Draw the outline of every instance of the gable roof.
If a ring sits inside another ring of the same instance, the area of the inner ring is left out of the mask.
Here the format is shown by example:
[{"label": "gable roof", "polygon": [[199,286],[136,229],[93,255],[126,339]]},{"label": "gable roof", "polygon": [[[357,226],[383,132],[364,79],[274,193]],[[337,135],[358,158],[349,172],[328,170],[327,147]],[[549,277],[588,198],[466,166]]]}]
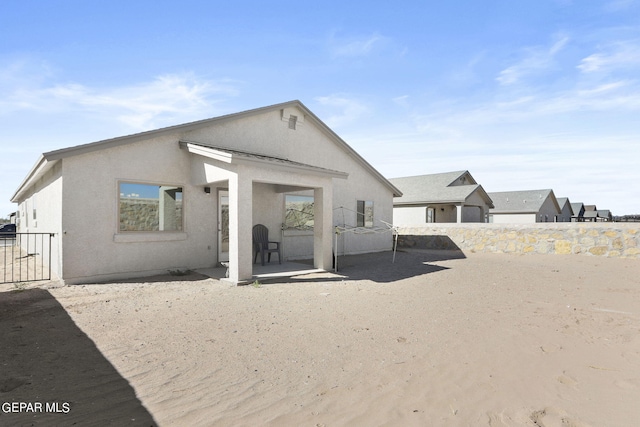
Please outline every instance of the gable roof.
[{"label": "gable roof", "polygon": [[607,218],[611,219],[612,218],[612,214],[610,210],[606,209],[596,210],[597,214],[597,216],[601,218]]},{"label": "gable roof", "polygon": [[591,211],[585,211],[583,217],[584,218],[589,218],[589,219],[593,218],[597,218],[598,216],[598,212],[593,210],[589,210]]},{"label": "gable roof", "polygon": [[493,206],[492,200],[481,186],[475,180],[467,170],[407,177],[392,178],[388,180],[401,190],[404,195],[394,198],[394,205],[398,206],[431,203],[464,203],[476,190],[489,206]]},{"label": "gable roof", "polygon": [[584,204],[581,202],[574,202],[576,203],[571,203],[571,206],[575,216],[579,216],[581,212],[584,212]]},{"label": "gable roof", "polygon": [[261,114],[271,111],[294,107],[299,109],[306,115],[305,120],[313,123],[330,139],[370,173],[396,196],[401,196],[402,192],[391,183],[303,104],[298,99],[287,102],[207,119],[157,129],[99,141],[51,151],[43,153],[16,191],[11,200],[15,202],[19,195],[29,188],[32,184],[58,161],[68,157],[120,146],[179,131],[186,132]]},{"label": "gable roof", "polygon": [[560,211],[564,210],[564,209],[566,205],[569,209],[571,215],[574,215],[573,206],[573,205],[569,200],[567,197],[559,197],[561,198],[556,198],[558,204],[560,208]]},{"label": "gable roof", "polygon": [[491,209],[491,213],[535,213],[539,212],[546,200],[551,198],[558,212],[562,211],[551,188],[541,190],[510,191],[504,192],[492,192],[488,194],[494,202],[495,209]]}]

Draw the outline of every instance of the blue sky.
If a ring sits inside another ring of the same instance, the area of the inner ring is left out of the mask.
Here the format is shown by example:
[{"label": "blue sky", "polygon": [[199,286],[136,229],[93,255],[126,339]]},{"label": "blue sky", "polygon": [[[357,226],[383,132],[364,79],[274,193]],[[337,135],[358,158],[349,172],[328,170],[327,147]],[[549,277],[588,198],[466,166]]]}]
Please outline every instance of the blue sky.
[{"label": "blue sky", "polygon": [[44,2],[4,1],[0,7],[0,135],[2,139],[0,218],[16,209],[9,199],[42,152],[297,99],[307,106],[385,176],[390,178],[467,169],[488,192],[552,188],[557,196],[611,210],[616,215],[640,213],[640,0],[524,0],[377,2],[318,2],[118,1],[101,2],[52,0]]}]

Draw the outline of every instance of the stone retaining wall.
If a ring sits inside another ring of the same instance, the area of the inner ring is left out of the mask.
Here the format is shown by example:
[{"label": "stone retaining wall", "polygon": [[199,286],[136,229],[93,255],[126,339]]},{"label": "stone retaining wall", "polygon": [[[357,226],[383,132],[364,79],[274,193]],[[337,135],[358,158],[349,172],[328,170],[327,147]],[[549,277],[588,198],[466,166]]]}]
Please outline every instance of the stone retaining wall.
[{"label": "stone retaining wall", "polygon": [[[124,198],[120,200],[120,231],[136,231],[140,230],[151,231],[158,231],[160,222],[159,209],[159,200],[143,198],[137,199],[126,199]],[[176,220],[176,230],[182,230],[182,200],[176,201],[176,210],[175,214]]]},{"label": "stone retaining wall", "polygon": [[548,223],[526,224],[474,224],[443,224],[421,227],[401,227],[399,231],[398,248],[453,249],[476,252],[510,253],[527,254],[531,253],[546,254],[576,254],[596,256],[636,258],[640,259],[640,224],[616,223]]}]

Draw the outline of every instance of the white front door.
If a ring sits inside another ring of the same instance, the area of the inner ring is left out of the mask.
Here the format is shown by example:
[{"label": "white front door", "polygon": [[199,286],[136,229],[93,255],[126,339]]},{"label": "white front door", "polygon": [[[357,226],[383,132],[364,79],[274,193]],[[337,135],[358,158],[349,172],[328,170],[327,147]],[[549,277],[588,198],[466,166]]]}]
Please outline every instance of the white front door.
[{"label": "white front door", "polygon": [[218,262],[229,262],[229,195],[228,191],[219,191],[218,196]]}]

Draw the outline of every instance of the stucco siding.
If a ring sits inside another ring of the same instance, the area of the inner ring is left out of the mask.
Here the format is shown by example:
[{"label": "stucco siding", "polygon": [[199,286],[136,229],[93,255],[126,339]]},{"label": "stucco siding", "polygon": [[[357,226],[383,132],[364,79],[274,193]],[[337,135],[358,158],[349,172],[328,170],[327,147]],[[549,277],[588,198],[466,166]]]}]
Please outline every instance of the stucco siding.
[{"label": "stucco siding", "polygon": [[[25,195],[25,199],[18,206],[20,221],[18,231],[22,233],[52,233],[50,253],[47,244],[38,246],[35,251],[45,266],[49,264],[49,255],[51,255],[51,271],[53,275],[58,276],[62,270],[61,259],[61,240],[62,230],[61,226],[62,208],[60,201],[63,189],[62,165],[59,161],[37,181],[29,193]],[[35,239],[31,239],[31,243],[35,243]],[[34,220],[34,210],[36,218]]]},{"label": "stucco siding", "polygon": [[[169,269],[181,269],[213,266],[216,258],[216,212],[217,200],[204,192],[202,187],[191,185],[189,154],[179,149],[176,136],[172,135],[63,159],[65,180],[62,202],[65,212],[62,221],[64,253],[63,275],[69,283],[89,277],[102,278],[160,272]],[[177,185],[183,187],[183,230],[179,232],[120,232],[118,213],[120,180],[130,182]]]},{"label": "stucco siding", "polygon": [[[334,225],[356,225],[357,200],[369,200],[374,202],[374,217],[378,226],[382,225],[380,220],[391,223],[393,216],[392,194],[390,190],[386,187],[343,149],[328,137],[326,133],[307,120],[302,124],[298,124],[295,130],[289,129],[288,123],[281,121],[281,111],[269,111],[261,114],[225,123],[219,126],[193,131],[183,135],[183,140],[207,143],[217,146],[226,147],[285,158],[290,160],[349,173],[348,180],[334,179],[333,203],[334,207]],[[389,250],[392,246],[390,235],[380,234],[340,236],[342,243],[339,250],[348,253]],[[302,117],[302,111],[296,111]]]},{"label": "stucco siding", "polygon": [[556,216],[560,213],[556,207],[556,205],[550,196],[548,197],[543,204],[540,210],[539,209],[539,214],[537,220],[539,222],[556,222]]},{"label": "stucco siding", "polygon": [[427,223],[426,218],[426,207],[422,206],[412,206],[408,207],[393,207],[393,221],[394,225],[406,226],[415,225],[423,225]]},{"label": "stucco siding", "polygon": [[491,221],[490,222],[498,224],[507,224],[530,223],[536,223],[536,214],[532,213],[525,214],[490,214]]},{"label": "stucco siding", "polygon": [[463,213],[462,218],[463,222],[467,223],[474,222],[484,222],[484,216],[483,212],[479,206],[469,206],[465,205],[463,208]]},{"label": "stucco siding", "polygon": [[557,222],[571,222],[572,215],[571,208],[569,203],[565,203],[565,204],[562,208],[561,213],[558,217]]}]

